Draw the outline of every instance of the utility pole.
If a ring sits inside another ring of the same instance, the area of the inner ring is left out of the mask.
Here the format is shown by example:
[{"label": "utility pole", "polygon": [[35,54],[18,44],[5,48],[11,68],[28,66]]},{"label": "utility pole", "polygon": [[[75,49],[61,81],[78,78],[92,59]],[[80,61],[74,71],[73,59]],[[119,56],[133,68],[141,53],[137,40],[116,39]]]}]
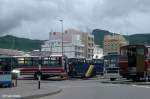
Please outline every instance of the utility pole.
[{"label": "utility pole", "polygon": [[38,76],[38,89],[42,88],[41,87],[41,78],[42,74],[41,70],[42,58],[40,55],[39,61],[39,65],[38,68],[39,66],[37,74]]},{"label": "utility pole", "polygon": [[52,42],[52,38],[51,38],[53,31],[51,29],[51,32],[49,34],[49,45],[50,51],[50,55],[53,53],[52,48],[53,47]]},{"label": "utility pole", "polygon": [[61,26],[62,38],[61,37],[62,41],[62,55],[63,57],[64,51],[63,46],[64,48],[63,43],[63,20],[58,20],[61,22]]}]

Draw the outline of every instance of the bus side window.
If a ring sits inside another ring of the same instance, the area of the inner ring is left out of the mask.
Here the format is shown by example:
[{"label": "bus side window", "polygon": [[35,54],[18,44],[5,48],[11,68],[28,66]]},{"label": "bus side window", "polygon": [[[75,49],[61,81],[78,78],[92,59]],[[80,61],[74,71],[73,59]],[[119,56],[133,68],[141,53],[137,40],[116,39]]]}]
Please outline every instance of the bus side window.
[{"label": "bus side window", "polygon": [[2,71],[11,71],[11,64],[10,66],[9,62],[2,62],[2,69],[1,67]]},{"label": "bus side window", "polygon": [[131,56],[131,49],[127,49],[127,56]]},{"label": "bus side window", "polygon": [[17,59],[19,64],[24,64],[25,63],[25,59],[23,58],[19,58]]},{"label": "bus side window", "polygon": [[126,49],[121,49],[121,55],[123,56],[127,56],[129,54],[127,49],[125,48]]},{"label": "bus side window", "polygon": [[0,71],[3,70],[2,61],[0,61]]},{"label": "bus side window", "polygon": [[39,61],[37,57],[33,58],[32,59],[32,65],[35,66],[39,65]]},{"label": "bus side window", "polygon": [[148,52],[147,57],[148,58],[150,59],[150,48],[148,48]]},{"label": "bus side window", "polygon": [[137,55],[144,55],[144,49],[137,49]]},{"label": "bus side window", "polygon": [[63,58],[59,57],[59,65],[63,64],[62,63],[62,59]]}]

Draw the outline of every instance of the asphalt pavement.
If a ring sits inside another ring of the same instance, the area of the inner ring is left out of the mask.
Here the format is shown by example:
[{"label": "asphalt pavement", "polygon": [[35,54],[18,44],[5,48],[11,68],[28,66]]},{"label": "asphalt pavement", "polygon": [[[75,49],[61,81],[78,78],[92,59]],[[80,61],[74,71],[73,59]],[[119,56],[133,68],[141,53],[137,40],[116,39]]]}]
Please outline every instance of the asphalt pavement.
[{"label": "asphalt pavement", "polygon": [[150,90],[150,86],[149,85],[145,85],[127,84],[121,84],[103,83],[100,82],[104,81],[109,81],[107,80],[97,80],[91,79],[93,80],[70,80],[58,82],[52,83],[51,86],[56,86],[62,89],[62,92],[58,94],[50,96],[48,96],[40,98],[38,99],[150,99],[150,93],[149,95]]},{"label": "asphalt pavement", "polygon": [[109,81],[108,79],[92,78],[90,79],[74,79],[66,80],[52,79],[41,81],[41,88],[39,91],[38,87],[38,83],[36,80],[30,79],[31,80],[26,79],[22,79],[18,81],[18,85],[17,87],[2,89],[0,91],[0,99],[14,99],[18,98],[23,99],[149,99],[150,93],[149,95],[150,89],[150,82],[134,82],[123,79],[122,79],[115,81]]},{"label": "asphalt pavement", "polygon": [[40,97],[52,95],[57,94],[63,90],[59,88],[55,86],[55,87],[50,85],[50,83],[44,83],[43,85],[41,81],[41,87],[42,88],[38,89],[38,82],[35,80],[18,80],[18,84],[17,87],[8,88],[4,88],[0,90],[0,99],[17,99],[15,98],[20,99],[31,99],[40,98]]}]

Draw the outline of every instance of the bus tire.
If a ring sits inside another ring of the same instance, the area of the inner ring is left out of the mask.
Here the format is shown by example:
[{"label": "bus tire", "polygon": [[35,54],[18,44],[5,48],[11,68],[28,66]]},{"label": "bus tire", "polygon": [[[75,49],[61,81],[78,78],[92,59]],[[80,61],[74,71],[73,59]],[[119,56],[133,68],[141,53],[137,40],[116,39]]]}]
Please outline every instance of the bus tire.
[{"label": "bus tire", "polygon": [[64,75],[60,75],[60,79],[65,80],[69,79],[68,74],[62,74]]},{"label": "bus tire", "polygon": [[51,76],[47,75],[43,75],[42,74],[41,79],[45,80],[49,78]]},{"label": "bus tire", "polygon": [[110,78],[111,81],[115,81],[117,79],[115,78]]},{"label": "bus tire", "polygon": [[131,79],[135,82],[140,81],[140,77],[137,76],[136,78],[136,76]]},{"label": "bus tire", "polygon": [[38,79],[36,71],[34,74],[34,78],[37,79]]},{"label": "bus tire", "polygon": [[[34,73],[34,78],[37,79],[38,79],[38,71]],[[42,78],[42,73],[40,74],[41,76],[41,80]]]}]

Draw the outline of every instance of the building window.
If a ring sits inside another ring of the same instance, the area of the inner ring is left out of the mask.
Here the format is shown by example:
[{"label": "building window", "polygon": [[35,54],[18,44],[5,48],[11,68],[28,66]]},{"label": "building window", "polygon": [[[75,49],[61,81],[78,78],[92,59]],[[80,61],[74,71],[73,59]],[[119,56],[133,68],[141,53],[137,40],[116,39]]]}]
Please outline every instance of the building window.
[{"label": "building window", "polygon": [[58,42],[58,45],[60,45],[60,42]]}]

